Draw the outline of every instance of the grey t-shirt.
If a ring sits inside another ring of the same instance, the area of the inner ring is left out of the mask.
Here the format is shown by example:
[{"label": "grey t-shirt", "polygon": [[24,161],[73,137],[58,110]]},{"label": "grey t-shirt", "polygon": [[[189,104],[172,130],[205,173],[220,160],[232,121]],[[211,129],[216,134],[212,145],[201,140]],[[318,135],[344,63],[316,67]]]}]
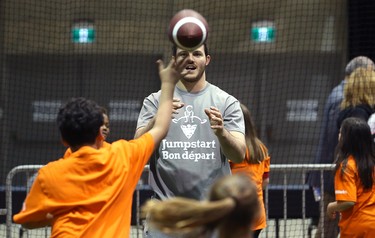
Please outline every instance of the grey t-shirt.
[{"label": "grey t-shirt", "polygon": [[[215,180],[223,176],[231,173],[229,163],[221,151],[219,142],[217,138],[210,127],[210,122],[203,109],[213,106],[217,107],[222,114],[225,128],[229,131],[235,131],[244,133],[244,121],[239,101],[235,98],[214,85],[207,83],[206,88],[197,93],[191,93],[175,88],[174,97],[180,99],[185,105],[172,120],[167,136],[161,142],[158,149],[155,154],[150,160],[150,173],[149,182],[151,186],[160,198],[179,196],[201,200],[206,198],[208,191]],[[138,119],[137,128],[144,127],[153,118],[156,113],[159,101],[160,92],[150,94],[145,100]]]}]

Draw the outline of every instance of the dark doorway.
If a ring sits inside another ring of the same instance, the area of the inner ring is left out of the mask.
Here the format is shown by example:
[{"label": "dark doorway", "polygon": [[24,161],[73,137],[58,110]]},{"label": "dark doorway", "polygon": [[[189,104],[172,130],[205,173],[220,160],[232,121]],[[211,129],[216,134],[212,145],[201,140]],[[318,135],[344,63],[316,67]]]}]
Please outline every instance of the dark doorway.
[{"label": "dark doorway", "polygon": [[371,0],[348,0],[348,16],[349,36],[348,34],[349,40],[349,50],[348,54],[350,59],[360,55],[364,55],[370,57],[373,61],[375,58],[375,21],[375,17],[374,13],[375,9],[375,1]]}]

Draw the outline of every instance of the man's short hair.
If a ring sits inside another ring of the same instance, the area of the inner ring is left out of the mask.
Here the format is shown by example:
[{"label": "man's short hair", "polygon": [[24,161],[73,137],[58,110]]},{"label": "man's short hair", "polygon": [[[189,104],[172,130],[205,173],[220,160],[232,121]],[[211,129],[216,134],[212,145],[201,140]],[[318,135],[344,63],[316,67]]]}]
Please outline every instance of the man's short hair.
[{"label": "man's short hair", "polygon": [[373,61],[369,58],[365,56],[360,56],[353,58],[347,65],[345,69],[345,76],[350,76],[354,70],[360,67],[367,68],[372,67],[374,70],[375,66],[375,65]]},{"label": "man's short hair", "polygon": [[78,98],[73,98],[67,102],[64,106],[60,108],[57,118],[58,127],[62,138],[69,146],[81,146],[94,143],[102,125],[104,120],[102,108],[94,101],[80,97]]}]

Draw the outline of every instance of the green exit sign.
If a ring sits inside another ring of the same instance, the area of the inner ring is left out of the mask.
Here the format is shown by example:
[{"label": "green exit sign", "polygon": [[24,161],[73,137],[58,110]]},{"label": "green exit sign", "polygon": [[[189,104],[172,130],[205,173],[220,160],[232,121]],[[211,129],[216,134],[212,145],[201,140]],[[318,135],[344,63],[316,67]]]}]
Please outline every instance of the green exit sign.
[{"label": "green exit sign", "polygon": [[72,30],[72,41],[75,43],[93,43],[95,40],[95,29],[92,27],[73,27]]},{"label": "green exit sign", "polygon": [[274,27],[253,27],[251,31],[251,39],[255,42],[273,42],[275,38],[275,31]]}]

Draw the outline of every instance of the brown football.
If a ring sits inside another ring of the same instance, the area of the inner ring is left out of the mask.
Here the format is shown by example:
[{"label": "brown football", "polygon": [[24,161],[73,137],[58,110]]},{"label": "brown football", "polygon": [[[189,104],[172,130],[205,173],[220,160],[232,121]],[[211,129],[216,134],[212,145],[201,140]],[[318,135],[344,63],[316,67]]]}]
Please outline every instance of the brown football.
[{"label": "brown football", "polygon": [[208,25],[206,19],[199,13],[191,9],[183,9],[175,14],[170,21],[168,32],[168,36],[171,42],[177,46],[181,48],[189,50],[193,50],[199,47],[204,44],[207,39],[208,33]]}]

